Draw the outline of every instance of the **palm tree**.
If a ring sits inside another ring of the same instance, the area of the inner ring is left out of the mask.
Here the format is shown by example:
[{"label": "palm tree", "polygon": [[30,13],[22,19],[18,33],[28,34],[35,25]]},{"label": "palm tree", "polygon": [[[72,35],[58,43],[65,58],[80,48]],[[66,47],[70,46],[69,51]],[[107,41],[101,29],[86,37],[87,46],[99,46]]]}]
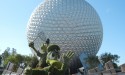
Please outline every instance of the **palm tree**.
[{"label": "palm tree", "polygon": [[118,59],[121,58],[117,55],[113,55],[110,53],[104,52],[106,53],[104,53],[100,55],[100,59],[103,60],[104,63],[109,62],[107,61],[112,60],[112,62],[119,62]]},{"label": "palm tree", "polygon": [[103,66],[104,64],[104,63],[109,62],[107,61],[112,60],[113,63],[115,68],[119,67],[117,65],[118,61],[119,63],[118,59],[121,58],[117,55],[114,55],[110,53],[104,52],[106,53],[101,54],[100,57],[100,58],[103,62]]},{"label": "palm tree", "polygon": [[100,63],[98,59],[98,56],[90,55],[92,56],[87,56],[89,57],[85,59],[85,60],[89,67],[87,68],[89,69],[97,67],[99,64]]}]

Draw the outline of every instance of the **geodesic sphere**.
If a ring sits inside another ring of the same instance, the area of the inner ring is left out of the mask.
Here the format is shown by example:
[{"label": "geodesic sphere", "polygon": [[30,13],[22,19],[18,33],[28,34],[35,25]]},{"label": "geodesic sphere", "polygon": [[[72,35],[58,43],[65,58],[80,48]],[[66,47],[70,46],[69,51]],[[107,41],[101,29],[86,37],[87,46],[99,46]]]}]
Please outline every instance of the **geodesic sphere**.
[{"label": "geodesic sphere", "polygon": [[61,49],[61,53],[65,53],[69,50],[75,51],[74,52],[76,56],[81,54],[83,52],[89,55],[95,55],[98,51],[101,45],[103,33],[102,25],[99,17],[94,8],[88,3],[84,0],[46,0],[38,6],[34,11],[31,16],[29,20],[27,29],[27,34],[28,42],[34,42],[35,44],[36,49],[40,50],[41,45],[45,42],[48,37],[50,40],[50,44],[58,44]]}]

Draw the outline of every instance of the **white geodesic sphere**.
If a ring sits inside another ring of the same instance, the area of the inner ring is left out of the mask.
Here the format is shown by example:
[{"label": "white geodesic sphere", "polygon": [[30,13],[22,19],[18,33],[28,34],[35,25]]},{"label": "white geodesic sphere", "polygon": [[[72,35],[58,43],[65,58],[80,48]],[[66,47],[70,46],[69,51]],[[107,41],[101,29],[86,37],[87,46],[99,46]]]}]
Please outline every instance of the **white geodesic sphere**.
[{"label": "white geodesic sphere", "polygon": [[84,0],[45,0],[45,2],[44,2],[37,7],[32,14],[29,20],[27,28],[27,34],[28,42],[34,42],[35,44],[36,49],[40,50],[41,45],[44,43],[45,43],[46,39],[49,38],[51,44],[56,44],[60,46],[62,54],[63,52],[64,54],[67,50],[71,50],[75,52],[76,56],[82,53],[83,52],[89,55],[95,55],[98,51],[101,45],[103,33],[102,25],[100,19],[98,15],[92,6]]}]

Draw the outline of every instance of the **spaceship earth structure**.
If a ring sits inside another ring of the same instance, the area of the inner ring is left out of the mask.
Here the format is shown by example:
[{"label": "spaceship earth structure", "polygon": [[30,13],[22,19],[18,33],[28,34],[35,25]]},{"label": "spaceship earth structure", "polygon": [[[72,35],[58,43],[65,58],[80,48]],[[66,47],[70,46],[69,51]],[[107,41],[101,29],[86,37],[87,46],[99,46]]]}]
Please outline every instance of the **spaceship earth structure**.
[{"label": "spaceship earth structure", "polygon": [[75,55],[74,59],[82,53],[84,52],[85,54],[90,55],[96,55],[101,45],[102,41],[103,34],[103,30],[100,18],[99,17],[99,16],[95,10],[89,3],[84,0],[46,0],[39,5],[38,5],[31,15],[27,27],[27,34],[28,42],[34,42],[37,50],[40,50],[41,45],[44,43],[45,43],[46,39],[49,38],[51,44],[55,44],[59,45],[61,49],[61,53],[64,53],[68,51],[68,50],[72,50],[75,54]]}]

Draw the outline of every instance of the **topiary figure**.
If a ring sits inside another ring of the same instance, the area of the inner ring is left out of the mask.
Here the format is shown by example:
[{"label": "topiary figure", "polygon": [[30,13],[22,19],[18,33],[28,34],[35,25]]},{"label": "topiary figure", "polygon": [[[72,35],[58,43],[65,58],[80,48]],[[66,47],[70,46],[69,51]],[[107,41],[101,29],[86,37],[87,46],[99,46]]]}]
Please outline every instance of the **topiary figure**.
[{"label": "topiary figure", "polygon": [[41,69],[34,69],[28,68],[26,69],[24,74],[27,75],[64,75],[64,74],[67,69],[71,58],[73,57],[74,53],[72,51],[68,51],[67,53],[62,55],[62,57],[64,61],[65,62],[62,62],[58,60],[60,57],[60,52],[59,54],[60,50],[60,47],[57,45],[50,45],[47,49],[48,53],[47,54],[46,62],[48,65],[48,66]]}]

